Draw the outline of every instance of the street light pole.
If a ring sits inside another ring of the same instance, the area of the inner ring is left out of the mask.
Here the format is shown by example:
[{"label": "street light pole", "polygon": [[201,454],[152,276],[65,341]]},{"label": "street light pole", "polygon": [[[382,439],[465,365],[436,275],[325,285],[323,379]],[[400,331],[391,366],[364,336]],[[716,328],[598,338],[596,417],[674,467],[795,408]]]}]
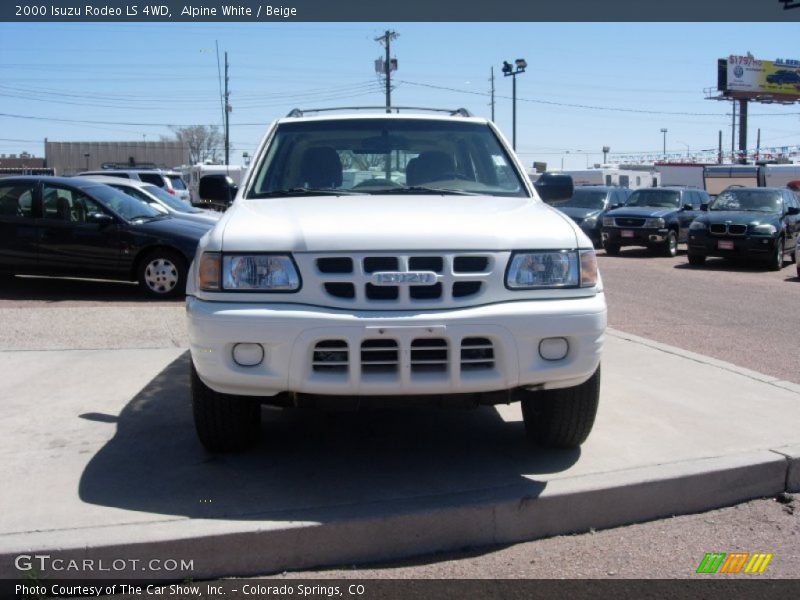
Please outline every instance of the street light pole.
[{"label": "street light pole", "polygon": [[668,130],[665,128],[661,128],[660,130],[663,135],[663,155],[665,161],[666,159],[666,134]]},{"label": "street light pole", "polygon": [[504,77],[511,76],[512,78],[512,148],[516,151],[516,76],[519,74],[524,73],[527,66],[525,59],[515,59],[515,65],[516,69],[508,62],[504,60],[502,70]]}]

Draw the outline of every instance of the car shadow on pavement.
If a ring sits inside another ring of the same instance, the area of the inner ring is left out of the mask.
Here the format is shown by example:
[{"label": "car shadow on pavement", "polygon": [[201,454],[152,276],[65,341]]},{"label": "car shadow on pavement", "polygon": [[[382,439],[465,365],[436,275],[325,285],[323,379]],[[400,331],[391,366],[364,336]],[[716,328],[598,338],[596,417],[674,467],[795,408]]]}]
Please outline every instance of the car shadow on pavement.
[{"label": "car shadow on pavement", "polygon": [[[701,271],[705,270],[710,271],[719,271],[744,273],[753,272],[770,272],[763,262],[756,260],[737,259],[717,257],[708,257],[702,265],[692,265],[687,262],[682,262],[675,265],[674,268]],[[784,268],[788,267],[790,263],[786,262]]]},{"label": "car shadow on pavement", "polygon": [[677,257],[672,257],[666,256],[660,252],[657,253],[643,247],[624,247],[620,249],[619,254],[613,255],[608,255],[603,249],[603,253],[599,255],[611,259],[623,258],[630,259],[642,259],[665,258],[677,258],[685,255],[687,251],[679,249],[678,252]]},{"label": "car shadow on pavement", "polygon": [[[578,461],[580,450],[558,451],[537,448],[527,443],[522,422],[505,422],[493,407],[465,410],[397,410],[350,413],[326,413],[265,409],[260,445],[243,454],[213,455],[206,453],[196,438],[192,419],[189,386],[189,355],[188,351],[169,365],[129,402],[118,417],[116,434],[90,461],[81,476],[78,493],[83,502],[135,511],[212,519],[257,519],[273,521],[327,521],[331,514],[360,516],[403,507],[435,508],[445,501],[470,503],[538,497],[546,485],[541,476],[564,471]],[[93,413],[92,420],[109,421]]]},{"label": "car shadow on pavement", "polygon": [[184,298],[157,300],[150,299],[143,293],[137,284],[129,282],[46,277],[21,276],[3,278],[0,284],[0,300],[37,301],[52,303],[67,301],[84,301],[101,303],[110,302],[182,302]]}]

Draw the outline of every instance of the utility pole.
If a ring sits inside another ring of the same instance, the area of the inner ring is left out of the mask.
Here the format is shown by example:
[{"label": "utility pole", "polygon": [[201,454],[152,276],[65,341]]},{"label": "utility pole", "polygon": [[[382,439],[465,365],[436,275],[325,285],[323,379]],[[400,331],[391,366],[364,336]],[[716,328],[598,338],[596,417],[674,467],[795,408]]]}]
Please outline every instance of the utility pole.
[{"label": "utility pole", "polygon": [[739,149],[741,157],[740,160],[745,165],[747,161],[747,135],[748,99],[741,99],[739,102]]},{"label": "utility pole", "polygon": [[385,84],[386,109],[386,113],[391,113],[391,78],[392,62],[390,56],[390,41],[397,38],[397,32],[386,30],[384,35],[374,39],[385,46],[385,58],[383,71],[386,77]]},{"label": "utility pole", "polygon": [[734,164],[736,163],[735,147],[735,139],[736,117],[736,101],[735,98],[732,102],[732,120],[731,129],[732,133],[731,146],[731,163]]},{"label": "utility pole", "polygon": [[494,80],[494,76],[493,65],[490,71],[491,93],[491,119],[493,123],[495,119],[495,93]]},{"label": "utility pole", "polygon": [[229,103],[229,88],[228,90],[229,79],[228,70],[229,72],[228,55],[227,50],[225,53],[225,76],[224,81],[225,89],[224,93],[225,117],[225,139],[224,143],[225,147],[225,163],[226,165],[230,164],[229,157],[230,146],[229,129],[229,115],[231,111],[231,107]]},{"label": "utility pole", "polygon": [[759,127],[757,130],[757,141],[756,148],[755,161],[757,162],[760,158],[760,149],[761,131]]},{"label": "utility pole", "polygon": [[718,135],[718,161],[717,159],[718,164],[723,164],[723,134],[722,130],[719,130]]}]

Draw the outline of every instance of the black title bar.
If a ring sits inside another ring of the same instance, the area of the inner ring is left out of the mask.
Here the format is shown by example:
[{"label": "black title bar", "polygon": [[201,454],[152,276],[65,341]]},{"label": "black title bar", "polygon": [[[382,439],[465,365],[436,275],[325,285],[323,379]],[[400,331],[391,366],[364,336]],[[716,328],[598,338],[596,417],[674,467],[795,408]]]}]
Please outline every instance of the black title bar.
[{"label": "black title bar", "polygon": [[302,22],[342,21],[363,22],[458,22],[482,21],[503,22],[543,22],[554,21],[577,22],[650,22],[667,21],[690,22],[775,22],[800,20],[800,0],[485,0],[298,0],[271,3],[256,0],[179,2],[174,0],[130,1],[111,0],[57,1],[16,0],[0,4],[0,21],[17,22]]}]

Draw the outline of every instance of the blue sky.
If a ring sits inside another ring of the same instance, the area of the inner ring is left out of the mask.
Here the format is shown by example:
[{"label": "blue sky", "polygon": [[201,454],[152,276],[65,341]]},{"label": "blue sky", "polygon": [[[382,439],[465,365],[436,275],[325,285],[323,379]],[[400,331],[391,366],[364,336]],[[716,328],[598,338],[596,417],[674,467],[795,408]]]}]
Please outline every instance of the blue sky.
[{"label": "blue sky", "polygon": [[[231,83],[231,137],[235,150],[231,162],[240,162],[241,151],[254,151],[268,122],[295,107],[383,104],[383,90],[374,72],[374,61],[384,50],[374,39],[388,28],[398,32],[391,54],[399,60],[393,104],[467,108],[477,115],[489,117],[489,67],[496,67],[496,122],[510,140],[511,136],[511,81],[500,74],[501,61],[524,57],[530,66],[517,80],[517,147],[525,164],[542,159],[553,167],[579,168],[602,159],[601,146],[609,144],[613,153],[661,153],[663,128],[667,128],[667,152],[681,153],[716,147],[718,131],[723,130],[723,148],[730,148],[730,103],[704,100],[704,89],[716,86],[716,58],[750,52],[759,59],[798,58],[797,42],[800,26],[793,23],[678,23],[285,23],[38,24],[0,23],[0,113],[34,117],[38,120],[0,117],[0,153],[43,153],[42,140],[67,141],[156,139],[171,133],[166,124],[222,124],[215,43],[229,54]],[[749,145],[755,147],[756,129],[761,128],[762,146],[800,145],[800,106],[753,105],[750,109]],[[649,110],[657,114],[579,108],[557,104],[576,104],[616,109]],[[41,119],[73,119],[92,123],[69,123]]]}]

